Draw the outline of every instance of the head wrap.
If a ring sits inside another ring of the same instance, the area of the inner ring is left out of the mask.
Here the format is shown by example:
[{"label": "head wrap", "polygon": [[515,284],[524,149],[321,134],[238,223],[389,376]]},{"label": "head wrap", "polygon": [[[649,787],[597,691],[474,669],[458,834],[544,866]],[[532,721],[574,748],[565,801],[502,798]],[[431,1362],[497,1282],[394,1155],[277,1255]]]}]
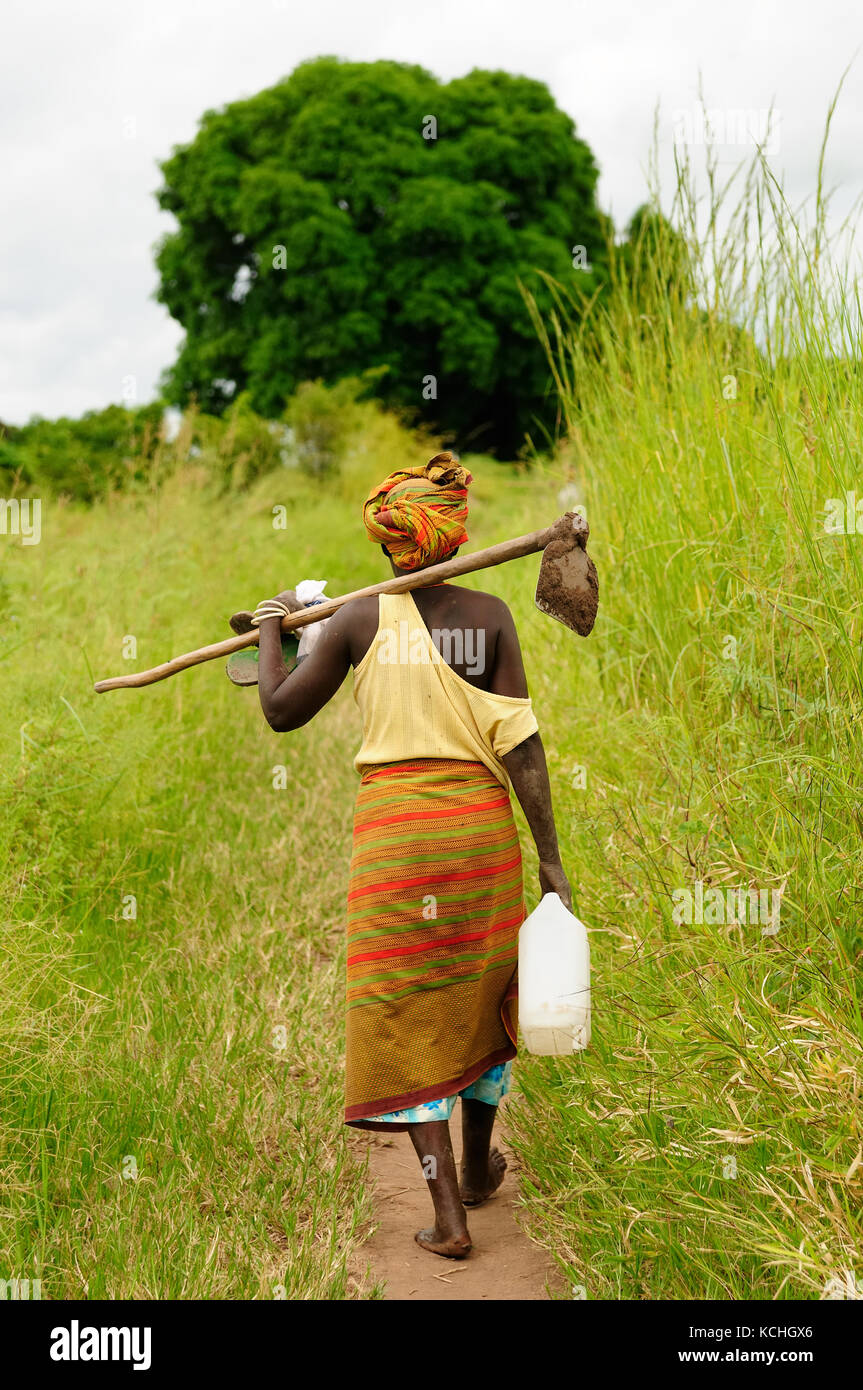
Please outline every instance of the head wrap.
[{"label": "head wrap", "polygon": [[414,570],[441,561],[468,539],[464,524],[467,517],[467,489],[473,476],[458,464],[449,453],[437,454],[427,465],[394,472],[369,494],[363,509],[363,518],[370,540],[385,545],[396,565],[406,570]]}]

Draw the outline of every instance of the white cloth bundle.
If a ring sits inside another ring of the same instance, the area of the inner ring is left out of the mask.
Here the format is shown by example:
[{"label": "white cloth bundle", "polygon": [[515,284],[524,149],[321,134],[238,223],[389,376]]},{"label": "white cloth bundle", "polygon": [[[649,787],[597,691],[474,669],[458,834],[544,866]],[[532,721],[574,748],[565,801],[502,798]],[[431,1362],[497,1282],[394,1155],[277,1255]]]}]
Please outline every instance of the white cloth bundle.
[{"label": "white cloth bundle", "polygon": [[[298,600],[306,607],[311,607],[323,603],[326,599],[323,592],[328,581],[308,580],[302,580],[296,587],[295,592]],[[329,619],[325,618],[318,622],[301,628],[297,655],[297,659],[300,660],[311,653]]]}]

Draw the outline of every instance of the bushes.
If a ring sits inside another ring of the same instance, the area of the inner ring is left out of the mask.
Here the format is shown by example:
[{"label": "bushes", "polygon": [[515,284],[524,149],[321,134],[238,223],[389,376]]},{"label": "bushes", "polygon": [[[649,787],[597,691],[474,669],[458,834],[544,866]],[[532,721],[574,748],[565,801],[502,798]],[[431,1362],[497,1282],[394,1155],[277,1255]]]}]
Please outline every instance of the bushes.
[{"label": "bushes", "polygon": [[196,457],[205,477],[214,481],[219,489],[234,491],[246,488],[259,477],[278,468],[285,461],[284,444],[285,429],[277,423],[264,420],[252,411],[247,393],[243,393],[221,419],[188,409],[183,418],[183,424],[174,444],[178,463]]},{"label": "bushes", "polygon": [[193,406],[184,412],[178,432],[168,438],[162,401],[133,410],[115,405],[72,419],[44,420],[37,417],[23,427],[0,426],[0,492],[6,495],[35,489],[90,504],[116,491],[133,488],[153,489],[187,462],[195,460],[197,479],[228,491],[244,490],[262,476],[292,465],[314,480],[337,478],[355,440],[386,431],[387,420],[403,446],[408,436],[398,417],[387,417],[376,402],[360,399],[374,373],[328,386],[319,381],[302,383],[280,421],[266,420],[252,410],[248,393],[242,393],[221,418],[203,413]]},{"label": "bushes", "polygon": [[24,428],[6,427],[5,437],[0,437],[0,482],[9,491],[16,482],[26,488],[41,487],[51,492],[90,502],[112,490],[147,478],[160,445],[163,408],[159,401],[134,410],[113,404],[102,411],[88,411],[78,420],[62,417],[53,421],[35,417]]},{"label": "bushes", "polygon": [[362,412],[358,407],[357,398],[361,384],[356,378],[348,378],[329,388],[320,381],[303,383],[288,405],[284,417],[291,432],[293,450],[297,463],[306,474],[313,478],[324,478],[340,472],[352,433]]}]

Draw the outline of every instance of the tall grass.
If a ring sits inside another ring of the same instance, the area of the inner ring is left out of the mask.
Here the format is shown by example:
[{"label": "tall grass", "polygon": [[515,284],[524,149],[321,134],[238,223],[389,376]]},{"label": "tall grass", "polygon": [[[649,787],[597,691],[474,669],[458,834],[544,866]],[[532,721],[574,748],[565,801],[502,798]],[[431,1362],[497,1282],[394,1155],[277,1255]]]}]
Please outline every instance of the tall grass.
[{"label": "tall grass", "polygon": [[[509,1126],[522,1163],[524,1221],[589,1298],[817,1298],[861,1278],[860,962],[860,536],[825,532],[825,501],[859,487],[862,397],[858,307],[850,284],[831,273],[822,203],[805,234],[764,169],[744,180],[737,213],[697,212],[682,168],[674,238],[647,221],[636,270],[575,329],[564,311],[545,326],[568,434],[555,462],[529,471],[472,459],[471,544],[482,546],[547,522],[578,494],[587,507],[601,587],[600,618],[588,643],[534,611],[535,558],[468,580],[505,597],[515,613],[551,770],[562,847],[581,914],[592,929],[595,1023],[591,1049],[574,1059],[520,1058]],[[333,594],[383,577],[379,553],[363,539],[358,510],[367,489],[392,467],[429,457],[427,447],[375,412],[360,425],[342,474],[318,484],[287,468],[256,477],[239,434],[236,460],[223,440],[216,488],[206,459],[87,510],[47,500],[41,546],[6,545],[0,601],[3,953],[0,1082],[0,1277],[42,1278],[43,1297],[375,1297],[371,1278],[351,1279],[371,1217],[361,1147],[341,1126],[343,909],[359,721],[346,688],[306,731],[277,738],[262,723],[254,693],[234,689],[213,665],[142,691],[93,695],[92,679],[146,666],[219,635],[229,612],[302,577],[328,577]],[[782,891],[779,924],[674,921],[673,893],[701,883]],[[535,860],[525,839],[529,906],[536,902]],[[137,637],[136,659],[122,659],[125,636]],[[224,490],[237,465],[246,490]]]},{"label": "tall grass", "polygon": [[[770,169],[756,160],[732,210],[712,168],[708,206],[697,207],[690,168],[680,162],[673,232],[650,223],[640,247],[638,274],[574,328],[565,306],[543,329],[569,429],[560,464],[586,503],[601,584],[600,619],[581,660],[556,661],[556,701],[571,713],[553,740],[561,792],[570,766],[585,765],[563,796],[567,851],[581,913],[592,929],[596,1032],[589,1052],[566,1062],[533,1059],[521,1068],[522,1104],[512,1109],[531,1222],[589,1298],[819,1298],[863,1287],[860,1217],[863,1168],[859,975],[861,850],[861,535],[829,533],[827,501],[863,488],[860,467],[863,402],[859,305],[851,280],[830,254],[822,188],[808,221],[792,213]],[[779,922],[675,921],[674,893],[702,885],[781,891]]]},{"label": "tall grass", "polygon": [[[6,548],[2,597],[0,845],[2,908],[0,1102],[0,1279],[40,1279],[43,1298],[339,1298],[375,1294],[372,1280],[349,1276],[371,1215],[362,1154],[342,1126],[343,911],[353,785],[347,691],[308,731],[279,740],[262,721],[255,692],[233,688],[218,663],[147,691],[97,697],[91,686],[98,674],[134,670],[228,632],[227,614],[310,573],[330,578],[334,591],[355,577],[325,496],[294,471],[275,473],[242,495],[227,496],[189,468],[146,496],[121,495],[90,510],[45,500],[41,546]],[[354,460],[373,475],[402,434],[384,419]],[[288,530],[274,530],[274,506],[288,508]],[[138,642],[134,661],[123,659],[131,636]],[[375,555],[369,546],[365,569],[375,578]]]}]

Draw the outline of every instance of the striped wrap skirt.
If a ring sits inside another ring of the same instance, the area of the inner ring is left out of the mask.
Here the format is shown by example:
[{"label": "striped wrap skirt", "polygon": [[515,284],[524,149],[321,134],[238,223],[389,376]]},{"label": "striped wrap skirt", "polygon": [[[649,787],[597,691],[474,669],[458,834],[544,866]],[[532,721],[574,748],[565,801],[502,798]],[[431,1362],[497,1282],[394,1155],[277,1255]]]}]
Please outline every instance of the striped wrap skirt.
[{"label": "striped wrap skirt", "polygon": [[508,793],[483,763],[448,759],[418,759],[369,768],[362,777],[356,804],[348,900],[345,1122],[360,1128],[396,1130],[407,1126],[376,1122],[375,1117],[456,1095],[490,1069],[516,1056],[518,931],[524,917],[521,853]]}]

